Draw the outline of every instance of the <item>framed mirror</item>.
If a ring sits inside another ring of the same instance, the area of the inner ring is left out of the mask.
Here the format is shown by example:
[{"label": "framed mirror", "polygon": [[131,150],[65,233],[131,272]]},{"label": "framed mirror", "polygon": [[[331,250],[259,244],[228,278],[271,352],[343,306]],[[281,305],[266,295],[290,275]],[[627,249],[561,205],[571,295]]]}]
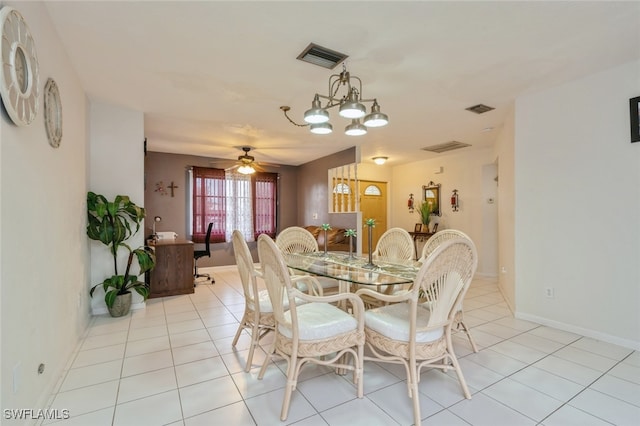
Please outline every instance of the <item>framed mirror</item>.
[{"label": "framed mirror", "polygon": [[440,207],[441,203],[441,185],[435,183],[431,181],[428,185],[423,185],[423,200],[431,204],[432,208],[432,215],[441,216],[441,211]]}]

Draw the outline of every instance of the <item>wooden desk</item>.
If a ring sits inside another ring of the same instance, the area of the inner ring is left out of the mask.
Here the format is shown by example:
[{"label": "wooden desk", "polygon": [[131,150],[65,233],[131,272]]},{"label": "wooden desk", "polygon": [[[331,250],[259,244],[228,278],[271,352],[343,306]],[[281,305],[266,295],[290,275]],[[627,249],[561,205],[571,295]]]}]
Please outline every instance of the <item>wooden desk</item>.
[{"label": "wooden desk", "polygon": [[194,293],[194,280],[193,273],[194,251],[194,245],[192,241],[181,239],[175,240],[160,240],[150,245],[155,250],[156,262],[154,269],[147,274],[146,280],[150,287],[150,293],[149,298],[161,297],[184,294]]},{"label": "wooden desk", "polygon": [[421,241],[424,240],[428,240],[432,235],[433,237],[434,233],[426,232],[414,232],[410,231],[409,233],[413,238],[414,242],[415,254],[415,260],[419,260],[417,249],[417,243],[418,237]]}]

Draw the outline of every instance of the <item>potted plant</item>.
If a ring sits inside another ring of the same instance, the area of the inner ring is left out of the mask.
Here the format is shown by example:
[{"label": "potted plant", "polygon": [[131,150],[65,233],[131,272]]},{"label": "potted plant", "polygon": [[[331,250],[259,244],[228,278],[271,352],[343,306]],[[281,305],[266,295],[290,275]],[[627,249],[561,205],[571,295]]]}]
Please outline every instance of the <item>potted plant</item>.
[{"label": "potted plant", "polygon": [[[88,217],[87,234],[90,239],[99,241],[107,246],[113,258],[114,274],[90,289],[91,297],[97,287],[102,286],[105,293],[105,302],[110,313],[113,317],[127,315],[131,305],[131,290],[135,290],[145,301],[149,294],[148,285],[137,278],[155,266],[155,257],[153,251],[147,247],[132,248],[125,242],[137,233],[145,216],[145,210],[131,201],[128,196],[117,195],[112,203],[103,196],[88,191],[87,198],[87,207]],[[128,250],[129,254],[123,276],[118,271],[118,254],[121,248]],[[139,265],[139,270],[137,274],[131,272],[134,255]]]},{"label": "potted plant", "polygon": [[417,210],[418,214],[420,215],[422,224],[426,225],[427,230],[431,219],[431,215],[433,214],[435,210],[432,202],[423,201],[419,206]]}]

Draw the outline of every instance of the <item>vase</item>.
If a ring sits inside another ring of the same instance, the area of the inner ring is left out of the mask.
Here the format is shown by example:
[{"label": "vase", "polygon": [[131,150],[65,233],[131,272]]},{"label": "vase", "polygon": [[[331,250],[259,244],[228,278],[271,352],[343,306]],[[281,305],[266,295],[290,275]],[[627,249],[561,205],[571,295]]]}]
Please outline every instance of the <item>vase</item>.
[{"label": "vase", "polygon": [[349,236],[349,259],[353,259],[353,248],[352,243],[353,237],[351,236]]},{"label": "vase", "polygon": [[108,307],[109,312],[112,317],[120,317],[124,316],[128,314],[131,306],[132,295],[129,291],[127,293],[116,296],[115,300],[112,307]]}]

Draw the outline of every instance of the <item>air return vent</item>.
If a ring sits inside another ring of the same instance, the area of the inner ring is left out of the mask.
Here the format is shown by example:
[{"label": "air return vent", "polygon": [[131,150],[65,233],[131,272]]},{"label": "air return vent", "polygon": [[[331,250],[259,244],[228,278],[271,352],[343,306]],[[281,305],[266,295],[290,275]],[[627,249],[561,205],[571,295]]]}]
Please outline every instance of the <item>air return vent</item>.
[{"label": "air return vent", "polygon": [[430,152],[441,153],[470,146],[472,145],[457,141],[452,141],[444,143],[430,146],[421,149]]},{"label": "air return vent", "polygon": [[492,110],[496,108],[494,108],[483,104],[479,104],[466,108],[466,110],[479,114],[481,114]]},{"label": "air return vent", "polygon": [[348,57],[348,55],[329,49],[323,47],[313,43],[311,43],[298,55],[297,59],[330,69],[334,68]]}]

